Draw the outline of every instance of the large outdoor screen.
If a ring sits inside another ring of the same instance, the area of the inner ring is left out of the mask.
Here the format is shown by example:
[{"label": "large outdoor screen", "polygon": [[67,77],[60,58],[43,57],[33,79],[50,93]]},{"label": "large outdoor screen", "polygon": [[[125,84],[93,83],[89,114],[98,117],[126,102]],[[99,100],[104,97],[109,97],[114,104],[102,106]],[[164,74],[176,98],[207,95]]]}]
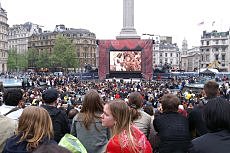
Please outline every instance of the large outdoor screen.
[{"label": "large outdoor screen", "polygon": [[141,51],[110,51],[110,71],[119,72],[140,72],[141,70]]}]

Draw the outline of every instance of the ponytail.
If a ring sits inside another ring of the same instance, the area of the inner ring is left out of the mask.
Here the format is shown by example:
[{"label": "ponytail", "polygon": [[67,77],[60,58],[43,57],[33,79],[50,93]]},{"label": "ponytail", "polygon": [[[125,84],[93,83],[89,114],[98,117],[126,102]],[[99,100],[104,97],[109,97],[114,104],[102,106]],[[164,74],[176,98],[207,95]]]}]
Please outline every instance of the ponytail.
[{"label": "ponytail", "polygon": [[141,115],[139,111],[138,112],[137,108],[135,104],[130,104],[129,106],[130,110],[129,108],[130,111],[131,119],[132,122],[139,118],[140,114]]}]

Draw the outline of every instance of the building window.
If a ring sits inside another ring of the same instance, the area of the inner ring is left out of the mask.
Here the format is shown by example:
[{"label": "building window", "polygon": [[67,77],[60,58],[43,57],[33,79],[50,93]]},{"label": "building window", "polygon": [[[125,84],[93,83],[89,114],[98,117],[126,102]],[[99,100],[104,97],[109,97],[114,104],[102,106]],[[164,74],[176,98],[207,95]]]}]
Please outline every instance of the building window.
[{"label": "building window", "polygon": [[168,61],[167,57],[166,59],[165,57],[165,63],[169,62]]},{"label": "building window", "polygon": [[160,59],[159,63],[162,64],[162,59]]},{"label": "building window", "polygon": [[216,54],[215,56],[215,60],[218,60],[218,56],[220,55]]},{"label": "building window", "polygon": [[207,47],[209,45],[209,41],[207,41]]},{"label": "building window", "polygon": [[162,57],[162,53],[160,53],[160,57]]},{"label": "building window", "polygon": [[167,53],[165,53],[165,57],[167,57]]},{"label": "building window", "polygon": [[206,55],[206,61],[209,61],[209,55]]},{"label": "building window", "polygon": [[222,55],[222,60],[225,60],[225,55]]},{"label": "building window", "polygon": [[201,61],[204,61],[204,58],[202,54],[201,59]]},{"label": "building window", "polygon": [[172,57],[172,53],[170,53],[170,57]]}]

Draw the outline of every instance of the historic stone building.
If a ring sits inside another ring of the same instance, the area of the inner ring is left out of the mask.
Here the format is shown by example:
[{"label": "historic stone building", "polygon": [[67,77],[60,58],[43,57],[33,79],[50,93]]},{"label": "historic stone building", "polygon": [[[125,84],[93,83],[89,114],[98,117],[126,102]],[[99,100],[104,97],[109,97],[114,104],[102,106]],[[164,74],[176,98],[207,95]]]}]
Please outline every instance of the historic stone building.
[{"label": "historic stone building", "polygon": [[171,66],[171,69],[174,70],[179,70],[180,68],[180,52],[178,47],[176,43],[172,43],[172,37],[164,36],[159,36],[155,41],[153,52],[153,63],[154,67],[162,66],[166,64]]},{"label": "historic stone building", "polygon": [[201,69],[200,52],[200,48],[199,46],[195,47],[193,47],[190,49],[188,49],[188,47],[187,40],[184,39],[182,43],[182,47],[180,59],[180,63],[181,69],[187,72],[190,72],[199,71],[200,67]]},{"label": "historic stone building", "polygon": [[84,70],[84,69],[86,65],[91,65],[94,69],[96,66],[96,52],[97,48],[96,39],[96,35],[88,30],[84,29],[65,28],[65,26],[63,25],[57,25],[54,31],[52,32],[44,32],[40,34],[34,34],[29,38],[28,47],[29,48],[34,48],[39,52],[45,51],[46,50],[50,52],[51,53],[55,43],[55,40],[59,34],[66,37],[71,40],[75,46],[76,52],[76,60],[79,61],[79,65],[78,70]]},{"label": "historic stone building", "polygon": [[33,34],[38,34],[42,32],[42,30],[39,25],[31,23],[32,22],[26,22],[25,24],[15,25],[9,28],[8,35],[8,49],[11,50],[15,50],[17,53],[22,54],[26,53],[28,49],[28,45],[29,37]]},{"label": "historic stone building", "polygon": [[7,24],[7,20],[8,20],[6,11],[1,7],[1,2],[0,5],[0,73],[8,71],[7,70],[7,57],[8,59],[7,50],[7,32],[9,25]]},{"label": "historic stone building", "polygon": [[221,71],[230,71],[230,64],[229,59],[230,61],[230,55],[229,50],[230,52],[229,46],[229,42],[230,38],[229,31],[223,32],[218,32],[215,30],[211,31],[213,32],[209,32],[203,31],[203,35],[201,37],[200,55],[201,60],[200,58],[201,64],[200,62],[201,68],[207,68],[205,67],[212,68],[217,68]]}]

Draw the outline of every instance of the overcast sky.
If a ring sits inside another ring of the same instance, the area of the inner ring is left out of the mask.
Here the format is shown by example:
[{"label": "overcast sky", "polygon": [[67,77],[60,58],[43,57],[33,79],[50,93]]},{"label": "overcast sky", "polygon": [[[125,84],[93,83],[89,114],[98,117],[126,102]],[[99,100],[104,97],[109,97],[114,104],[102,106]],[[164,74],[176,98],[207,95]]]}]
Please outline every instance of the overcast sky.
[{"label": "overcast sky", "polygon": [[[135,5],[134,12],[134,26],[140,36],[144,33],[166,36],[173,36],[173,42],[178,44],[180,49],[182,40],[186,38],[190,47],[200,45],[200,38],[203,30],[207,30],[209,32],[215,29],[219,31],[228,31],[230,26],[230,13],[229,0],[149,0],[134,0]],[[87,29],[96,34],[97,39],[115,39],[120,32],[123,25],[123,0],[0,0],[3,9],[7,10],[8,19],[8,23],[11,27],[14,24],[22,24],[28,21],[44,26],[42,30],[54,30],[55,25],[62,24],[69,28],[82,28]],[[204,24],[199,26],[199,22],[204,22]]]}]

